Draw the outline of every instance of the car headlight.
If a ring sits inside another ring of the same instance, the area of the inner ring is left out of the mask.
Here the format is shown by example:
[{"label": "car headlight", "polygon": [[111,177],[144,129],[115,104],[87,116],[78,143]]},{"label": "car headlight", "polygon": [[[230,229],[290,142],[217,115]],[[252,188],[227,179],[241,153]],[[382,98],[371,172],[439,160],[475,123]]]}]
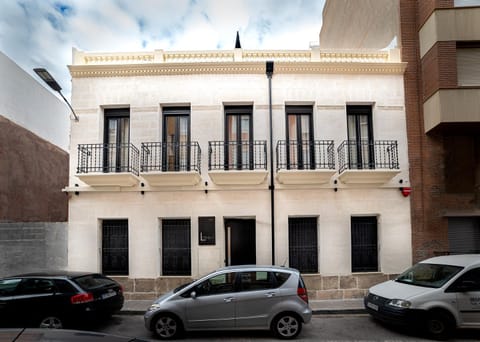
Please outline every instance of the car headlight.
[{"label": "car headlight", "polygon": [[406,300],[398,299],[393,299],[388,302],[388,305],[398,308],[400,308],[405,309],[410,308],[411,304],[412,303]]},{"label": "car headlight", "polygon": [[161,305],[158,303],[153,303],[148,309],[148,311],[153,311],[158,309],[158,307],[159,309]]}]

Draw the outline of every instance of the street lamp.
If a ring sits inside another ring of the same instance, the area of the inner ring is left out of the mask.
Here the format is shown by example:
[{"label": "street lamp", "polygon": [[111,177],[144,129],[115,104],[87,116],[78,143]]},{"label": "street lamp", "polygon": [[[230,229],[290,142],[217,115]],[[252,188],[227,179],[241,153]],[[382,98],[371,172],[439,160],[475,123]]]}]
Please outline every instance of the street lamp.
[{"label": "street lamp", "polygon": [[66,102],[75,118],[75,121],[78,121],[79,119],[69,102],[63,95],[61,92],[61,88],[59,84],[57,82],[46,69],[42,68],[33,68],[34,72],[53,90],[59,93],[65,102]]}]

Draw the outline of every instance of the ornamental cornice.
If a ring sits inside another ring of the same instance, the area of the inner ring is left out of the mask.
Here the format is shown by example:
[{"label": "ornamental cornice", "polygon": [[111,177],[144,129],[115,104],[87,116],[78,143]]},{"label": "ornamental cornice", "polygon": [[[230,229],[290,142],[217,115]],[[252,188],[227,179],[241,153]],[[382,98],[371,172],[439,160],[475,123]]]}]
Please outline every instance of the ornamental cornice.
[{"label": "ornamental cornice", "polygon": [[[146,76],[185,75],[206,74],[265,74],[265,61],[257,62],[187,63],[160,63],[138,64],[104,65],[70,65],[69,70],[73,78],[101,77],[123,77]],[[382,63],[376,62],[370,63],[356,62],[275,62],[274,75],[277,74],[403,74],[406,67],[406,63]]]}]

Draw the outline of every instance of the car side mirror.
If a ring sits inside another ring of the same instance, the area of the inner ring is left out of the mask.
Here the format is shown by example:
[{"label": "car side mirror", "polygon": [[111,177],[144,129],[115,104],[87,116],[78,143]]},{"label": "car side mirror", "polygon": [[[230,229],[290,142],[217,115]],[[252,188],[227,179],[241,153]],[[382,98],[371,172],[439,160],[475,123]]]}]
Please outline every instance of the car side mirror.
[{"label": "car side mirror", "polygon": [[190,293],[190,296],[192,299],[196,299],[197,297],[196,293],[197,292],[193,291]]}]

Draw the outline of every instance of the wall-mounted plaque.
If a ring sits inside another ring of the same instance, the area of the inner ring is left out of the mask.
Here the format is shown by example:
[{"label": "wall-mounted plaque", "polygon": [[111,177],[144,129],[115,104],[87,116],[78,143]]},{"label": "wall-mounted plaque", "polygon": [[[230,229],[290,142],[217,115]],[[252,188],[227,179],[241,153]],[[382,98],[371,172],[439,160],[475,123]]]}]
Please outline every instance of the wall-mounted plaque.
[{"label": "wall-mounted plaque", "polygon": [[199,245],[215,245],[215,217],[199,217]]}]

